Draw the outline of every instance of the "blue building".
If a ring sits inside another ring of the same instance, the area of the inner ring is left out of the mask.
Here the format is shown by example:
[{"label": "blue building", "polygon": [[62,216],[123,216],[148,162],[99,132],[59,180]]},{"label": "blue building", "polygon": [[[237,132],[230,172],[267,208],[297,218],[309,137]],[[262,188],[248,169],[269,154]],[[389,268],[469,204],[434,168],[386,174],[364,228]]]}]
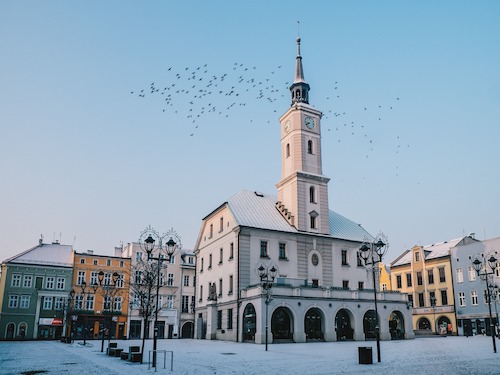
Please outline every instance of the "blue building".
[{"label": "blue building", "polygon": [[[453,272],[453,279],[455,294],[456,315],[458,330],[458,335],[491,334],[491,323],[487,299],[487,293],[486,282],[484,276],[478,276],[476,271],[473,266],[472,262],[477,256],[481,261],[483,256],[488,259],[492,254],[500,261],[500,237],[471,243],[466,245],[456,246],[451,249],[451,261]],[[488,277],[488,282],[490,286],[498,286],[492,290],[492,297],[491,306],[493,321],[498,331],[498,292],[500,285],[500,266],[492,271],[487,265],[486,272],[491,273]]]}]

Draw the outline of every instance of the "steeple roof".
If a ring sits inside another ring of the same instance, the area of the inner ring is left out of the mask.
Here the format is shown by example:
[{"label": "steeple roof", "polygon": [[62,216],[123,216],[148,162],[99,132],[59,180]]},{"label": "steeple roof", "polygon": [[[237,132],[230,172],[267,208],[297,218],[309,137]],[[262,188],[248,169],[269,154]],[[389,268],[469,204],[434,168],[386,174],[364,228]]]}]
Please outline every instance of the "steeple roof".
[{"label": "steeple roof", "polygon": [[300,50],[300,44],[301,40],[300,37],[297,37],[297,52],[295,74],[294,81],[290,88],[292,99],[292,106],[296,103],[309,103],[308,98],[308,94],[310,87],[305,80],[302,62],[302,58]]}]

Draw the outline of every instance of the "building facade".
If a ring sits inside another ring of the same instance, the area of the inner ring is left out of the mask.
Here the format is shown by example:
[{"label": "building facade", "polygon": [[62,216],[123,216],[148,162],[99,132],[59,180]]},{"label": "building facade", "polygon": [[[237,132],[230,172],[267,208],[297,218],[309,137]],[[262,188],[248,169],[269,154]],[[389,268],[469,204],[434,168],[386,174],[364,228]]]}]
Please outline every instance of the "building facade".
[{"label": "building facade", "polygon": [[[170,261],[162,262],[160,277],[158,325],[158,338],[192,338],[194,334],[195,257],[191,251],[183,249],[180,245],[180,238],[173,232],[172,234],[180,248],[171,256]],[[153,338],[154,329],[154,313],[145,324],[140,312],[140,306],[138,298],[135,294],[133,285],[141,276],[138,264],[147,260],[147,254],[141,247],[139,243],[133,242],[121,247],[115,248],[115,256],[131,258],[131,286],[129,290],[129,314],[128,322],[129,328],[129,338],[134,339],[142,338],[144,334],[148,338]],[[159,249],[154,249],[152,256],[157,258],[160,254]],[[163,248],[161,253],[165,253]]]},{"label": "building facade", "polygon": [[[72,322],[72,336],[76,339],[101,339],[103,335],[107,337],[121,339],[128,334],[127,320],[128,322],[129,287],[131,260],[127,258],[101,255],[96,255],[90,250],[84,253],[75,252],[74,259],[73,288],[75,292],[74,301],[72,308],[72,316],[77,318]],[[118,277],[113,278],[115,272]]]},{"label": "building facade", "polygon": [[482,241],[477,241],[461,246],[456,246],[451,249],[451,265],[453,272],[453,280],[455,288],[455,300],[458,334],[468,336],[479,334],[483,334],[491,335],[491,321],[498,327],[498,321],[499,299],[498,288],[500,285],[500,266],[493,270],[486,268],[487,273],[491,273],[488,277],[489,285],[497,286],[491,290],[492,298],[491,304],[492,320],[490,317],[487,298],[486,283],[484,277],[478,276],[472,264],[474,258],[483,255],[488,259],[492,254],[500,262],[500,238],[494,238]]},{"label": "building facade", "polygon": [[[290,88],[292,105],[279,120],[281,129],[281,178],[277,184],[277,196],[253,191],[240,191],[205,217],[195,246],[197,283],[196,288],[196,338],[257,342],[294,342],[374,339],[375,335],[374,287],[371,275],[359,257],[359,248],[363,242],[373,242],[373,237],[358,224],[329,209],[328,188],[329,178],[322,174],[321,142],[321,112],[309,104],[309,86],[304,78],[299,38],[295,78]],[[406,295],[376,290],[379,302],[380,335],[382,339],[401,338],[412,338],[411,317]],[[276,277],[263,283],[260,273],[263,269],[273,274],[276,270]]]},{"label": "building facade", "polygon": [[0,337],[7,340],[14,339],[60,339],[64,334],[65,330],[67,298],[71,289],[73,270],[73,251],[72,246],[57,243],[45,244],[41,238],[38,245],[22,253],[4,261],[2,265],[2,274],[0,282]]},{"label": "building facade", "polygon": [[426,246],[415,246],[410,250],[404,252],[390,264],[392,290],[408,294],[409,300],[412,304],[413,328],[416,334],[457,334],[457,325],[455,315],[455,297],[453,283],[453,277],[450,253],[453,247],[475,242],[473,238],[467,236]]}]

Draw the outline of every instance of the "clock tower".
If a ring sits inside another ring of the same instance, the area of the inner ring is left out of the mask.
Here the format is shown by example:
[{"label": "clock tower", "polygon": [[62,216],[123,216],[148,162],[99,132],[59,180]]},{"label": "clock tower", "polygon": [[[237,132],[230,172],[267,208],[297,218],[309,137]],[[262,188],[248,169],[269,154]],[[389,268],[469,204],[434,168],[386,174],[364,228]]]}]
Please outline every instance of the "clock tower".
[{"label": "clock tower", "polygon": [[291,106],[285,114],[280,117],[281,131],[281,149],[282,165],[281,180],[277,183],[278,197],[277,207],[290,224],[300,231],[322,234],[330,234],[329,225],[328,183],[330,179],[322,175],[321,142],[321,136],[320,121],[323,114],[309,104],[309,94],[310,86],[305,82],[300,51],[300,38],[297,38],[297,50],[295,77],[290,89],[292,102]]}]

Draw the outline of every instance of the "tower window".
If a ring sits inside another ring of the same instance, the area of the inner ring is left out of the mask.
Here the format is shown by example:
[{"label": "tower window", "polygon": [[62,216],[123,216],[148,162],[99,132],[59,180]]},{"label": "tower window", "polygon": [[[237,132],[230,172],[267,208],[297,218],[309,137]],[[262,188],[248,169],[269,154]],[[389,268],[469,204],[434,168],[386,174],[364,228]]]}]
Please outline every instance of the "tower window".
[{"label": "tower window", "polygon": [[311,229],[315,229],[316,227],[316,217],[311,216],[310,219],[310,223]]},{"label": "tower window", "polygon": [[287,144],[286,147],[286,157],[288,158],[290,155],[290,144]]},{"label": "tower window", "polygon": [[308,140],[307,146],[308,154],[313,154],[313,142],[312,140]]},{"label": "tower window", "polygon": [[313,210],[309,213],[310,217],[310,228],[313,229],[317,229],[317,217],[319,216],[317,212]]},{"label": "tower window", "polygon": [[315,187],[313,186],[311,186],[309,190],[310,200],[311,203],[315,203],[316,201],[315,191]]}]

